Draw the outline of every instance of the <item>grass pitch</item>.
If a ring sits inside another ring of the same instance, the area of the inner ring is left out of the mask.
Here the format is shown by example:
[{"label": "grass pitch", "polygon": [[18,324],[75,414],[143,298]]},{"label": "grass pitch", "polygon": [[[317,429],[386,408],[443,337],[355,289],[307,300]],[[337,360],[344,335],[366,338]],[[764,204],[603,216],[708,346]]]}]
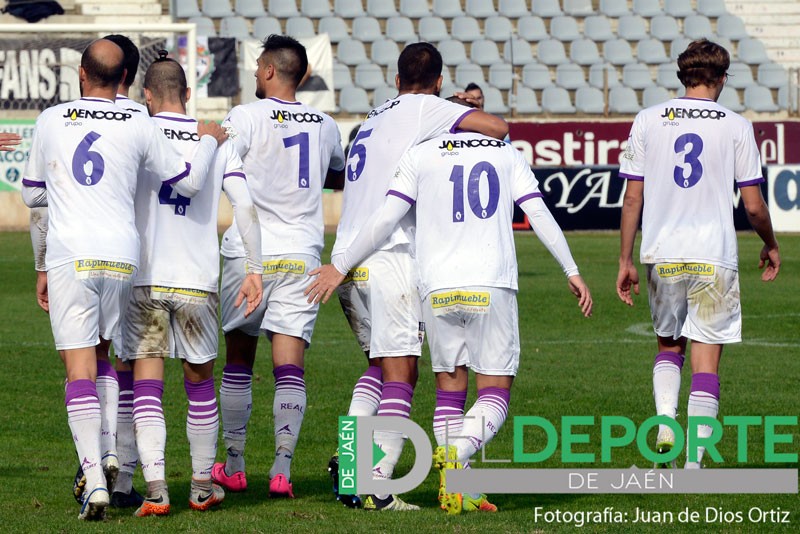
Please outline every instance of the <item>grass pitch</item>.
[{"label": "grass pitch", "polygon": [[[582,528],[592,532],[656,532],[726,530],[746,532],[797,531],[800,526],[800,502],[797,495],[492,495],[501,513],[446,517],[436,502],[438,477],[433,471],[423,485],[403,497],[423,507],[419,513],[372,513],[346,509],[333,500],[325,465],[336,446],[336,417],[347,410],[352,386],[366,365],[336,301],[323,306],[305,365],[309,405],[292,468],[295,500],[270,500],[266,493],[273,449],[271,412],[273,383],[267,341],[261,340],[254,376],[254,407],[248,435],[247,457],[249,490],[242,494],[229,494],[220,510],[203,513],[191,512],[187,505],[191,467],[184,424],[187,405],[178,362],[168,363],[164,403],[168,431],[167,472],[173,511],[170,517],[137,519],[128,511],[110,509],[106,523],[84,524],[77,520],[78,508],[70,493],[76,463],[63,406],[63,367],[55,351],[47,317],[35,305],[32,253],[27,233],[0,233],[0,295],[0,347],[5,371],[0,376],[0,485],[0,531],[15,532],[133,531],[266,532],[545,532],[575,529],[578,524],[538,521],[533,508],[542,506],[542,512],[602,512],[607,506],[633,517],[637,508],[646,512],[673,512],[673,524],[589,523]],[[489,458],[512,458],[511,417],[536,414],[558,424],[562,415],[623,415],[639,423],[654,414],[651,389],[652,361],[655,351],[644,285],[633,309],[617,300],[614,288],[617,269],[618,237],[616,233],[568,234],[574,256],[594,296],[594,317],[583,319],[557,265],[531,233],[517,235],[520,282],[519,302],[522,346],[521,368],[512,391],[509,421],[489,447]],[[783,268],[777,283],[763,284],[756,269],[760,241],[752,233],[739,236],[745,342],[725,349],[721,366],[722,395],[721,415],[798,415],[800,380],[800,313],[796,299],[799,236],[781,236]],[[736,435],[725,434],[719,447],[728,467],[797,467],[797,464],[764,464],[763,430],[757,428],[749,433],[750,464],[736,464]],[[412,418],[430,432],[434,403],[434,387],[428,359],[423,357]],[[611,465],[561,464],[560,447],[546,463],[513,467],[578,468],[648,466],[634,445],[616,452]],[[790,511],[789,524],[751,522],[750,509]],[[778,445],[777,451],[798,453],[800,434],[796,426],[780,429],[793,433],[791,444]],[[599,452],[599,428],[591,431],[591,444],[575,446],[575,452]],[[698,524],[679,523],[678,514],[685,509],[701,512]],[[688,361],[678,412],[685,413],[689,376]],[[399,470],[404,473],[410,464],[413,448],[408,446]],[[531,451],[542,449],[535,433],[525,440]],[[137,472],[134,485],[142,491],[145,483]],[[221,376],[222,360],[217,366],[217,386]],[[467,405],[475,399],[473,386]]]}]

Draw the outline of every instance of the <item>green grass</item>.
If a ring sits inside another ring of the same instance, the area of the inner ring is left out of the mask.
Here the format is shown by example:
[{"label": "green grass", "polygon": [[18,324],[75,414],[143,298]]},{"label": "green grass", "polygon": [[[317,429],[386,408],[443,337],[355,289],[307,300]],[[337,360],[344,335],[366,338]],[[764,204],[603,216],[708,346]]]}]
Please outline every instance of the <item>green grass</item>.
[{"label": "green grass", "polygon": [[[22,532],[108,531],[133,528],[137,531],[279,532],[542,532],[575,528],[534,521],[534,506],[543,506],[545,511],[600,511],[607,506],[632,515],[636,508],[677,513],[687,507],[703,513],[707,506],[745,513],[744,523],[676,524],[641,529],[634,525],[589,525],[587,531],[629,532],[728,529],[739,531],[797,531],[800,520],[798,495],[493,495],[501,513],[447,517],[436,504],[437,477],[433,471],[424,484],[403,497],[424,507],[420,513],[378,514],[346,509],[333,501],[325,466],[336,445],[336,418],[347,409],[352,388],[365,363],[336,301],[323,306],[306,364],[308,409],[293,467],[294,501],[271,501],[266,494],[273,444],[271,415],[272,379],[267,341],[261,343],[255,371],[253,416],[250,423],[247,450],[249,489],[245,494],[230,494],[220,510],[202,514],[189,511],[187,504],[191,468],[184,426],[186,404],[179,364],[168,364],[164,402],[168,428],[167,469],[173,512],[168,518],[136,519],[127,511],[111,510],[105,524],[80,524],[70,490],[76,464],[63,406],[63,367],[55,351],[47,317],[35,306],[32,255],[27,233],[0,233],[0,280],[3,305],[0,309],[0,351],[5,369],[0,378],[0,478],[4,494],[0,504],[0,530]],[[538,415],[557,423],[563,415],[625,415],[638,423],[653,415],[651,379],[655,342],[650,330],[646,294],[639,296],[633,309],[619,303],[614,289],[617,267],[618,236],[614,233],[569,234],[571,247],[596,300],[593,318],[583,319],[554,260],[531,234],[519,234],[520,293],[519,300],[522,347],[521,367],[512,392],[510,416]],[[800,384],[800,314],[796,302],[796,269],[800,236],[782,236],[783,272],[774,284],[761,283],[756,269],[759,246],[754,234],[740,235],[741,280],[745,342],[725,349],[721,366],[723,415],[797,415]],[[428,357],[424,357],[412,418],[429,432],[435,397]],[[747,510],[754,508],[791,510],[791,525],[754,525],[747,520]],[[508,423],[489,447],[488,458],[512,457],[512,427]],[[635,447],[626,447],[615,455],[611,467],[648,466]],[[763,431],[750,431],[751,467],[764,467]],[[735,459],[735,435],[727,433],[719,449],[725,459]],[[561,465],[560,448],[548,462],[525,467],[592,468],[584,464]],[[599,452],[599,431],[592,431],[592,445],[577,445],[577,452]],[[779,451],[797,453],[800,436],[795,426],[792,444],[779,446]],[[689,376],[687,368],[680,409],[684,414]],[[528,437],[531,449],[538,451],[535,432]],[[407,470],[413,451],[405,451],[403,462]],[[137,473],[134,485],[143,489],[141,475]],[[723,467],[747,467],[731,461]]]}]

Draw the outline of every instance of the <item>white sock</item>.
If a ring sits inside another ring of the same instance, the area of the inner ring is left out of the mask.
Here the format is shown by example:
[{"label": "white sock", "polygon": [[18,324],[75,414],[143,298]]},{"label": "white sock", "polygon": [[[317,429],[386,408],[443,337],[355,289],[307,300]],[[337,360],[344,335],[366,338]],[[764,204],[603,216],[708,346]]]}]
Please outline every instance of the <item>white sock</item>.
[{"label": "white sock", "polygon": [[186,422],[186,431],[192,459],[193,481],[201,481],[210,480],[212,467],[215,459],[219,421],[213,377],[200,382],[194,383],[185,379],[184,384],[189,404]]},{"label": "white sock", "polygon": [[117,453],[120,466],[120,470],[115,487],[115,492],[130,493],[132,486],[132,480],[138,460],[133,422],[133,384],[132,371],[117,371],[118,381],[120,388],[117,421]]},{"label": "white sock", "polygon": [[162,406],[163,380],[134,380],[134,405],[133,412],[136,440],[144,478],[148,482],[165,481],[165,459],[166,429]]},{"label": "white sock", "polygon": [[245,472],[244,454],[248,421],[250,417],[252,408],[252,369],[241,365],[228,364],[224,367],[222,381],[220,388],[220,408],[222,417],[223,435],[225,445],[227,452],[225,471],[229,476],[236,472]]},{"label": "white sock", "polygon": [[487,445],[500,429],[507,416],[510,394],[508,389],[493,387],[487,387],[478,391],[478,397],[475,403],[465,415],[462,434],[463,439],[456,440],[456,446],[458,450],[458,461],[464,464],[478,451]]},{"label": "white sock", "polygon": [[291,481],[290,471],[291,463],[298,439],[306,407],[306,394],[305,383],[303,378],[304,370],[297,366],[288,364],[276,367],[273,371],[275,378],[275,392],[273,406],[275,441],[275,455],[274,462],[269,475],[271,479],[278,474],[282,474]]},{"label": "white sock", "polygon": [[[373,437],[374,441],[385,455],[373,468],[372,474],[374,479],[390,479],[402,452],[405,440],[402,432],[379,430],[375,430]],[[411,385],[403,382],[386,382],[383,387],[381,401],[377,414],[379,416],[396,416],[410,418],[411,403],[414,389]]]},{"label": "white sock", "polygon": [[101,452],[104,465],[108,456],[117,456],[117,421],[119,394],[119,386],[116,372],[109,362],[102,360],[97,360],[97,369],[96,386],[101,412]]},{"label": "white sock", "polygon": [[447,391],[436,389],[436,405],[433,420],[433,432],[438,446],[444,446],[447,444],[454,445],[457,438],[462,434],[464,409],[467,395],[467,391]]},{"label": "white sock", "polygon": [[67,411],[69,425],[80,462],[87,480],[87,490],[90,491],[100,484],[105,487],[106,483],[101,463],[100,439],[101,423],[101,412],[95,383],[85,378],[68,383],[66,387],[65,403]]},{"label": "white sock", "polygon": [[[684,361],[684,356],[680,354],[666,351],[656,355],[653,371],[653,389],[656,411],[657,415],[665,415],[673,419],[676,418],[681,381],[681,371]],[[659,433],[666,431],[669,427],[665,425],[659,425]]]},{"label": "white sock", "polygon": [[[692,384],[688,404],[687,414],[689,418],[696,416],[703,416],[717,418],[719,407],[719,379],[717,375],[712,373],[695,373],[692,377]],[[687,461],[685,465],[687,469],[699,468],[706,448],[700,446],[696,447],[697,453],[697,462],[689,462],[689,452],[694,437],[687,432]],[[697,428],[697,437],[708,438],[712,433],[712,427],[700,424]]]}]

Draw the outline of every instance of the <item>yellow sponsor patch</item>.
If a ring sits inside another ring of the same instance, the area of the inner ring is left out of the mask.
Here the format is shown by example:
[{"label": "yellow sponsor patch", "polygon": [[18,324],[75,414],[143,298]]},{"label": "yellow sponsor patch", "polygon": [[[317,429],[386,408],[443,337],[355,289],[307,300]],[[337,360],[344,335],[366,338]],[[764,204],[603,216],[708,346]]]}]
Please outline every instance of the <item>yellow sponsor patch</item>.
[{"label": "yellow sponsor patch", "polygon": [[305,262],[301,260],[282,259],[280,260],[271,260],[263,262],[264,271],[263,276],[273,275],[281,273],[296,275],[302,275],[306,273],[306,266]]},{"label": "yellow sponsor patch", "polygon": [[490,292],[482,292],[459,290],[445,292],[432,294],[430,298],[431,306],[435,314],[442,313],[456,309],[473,313],[486,313],[490,305]]},{"label": "yellow sponsor patch", "polygon": [[342,283],[357,282],[367,282],[369,279],[369,269],[365,267],[358,267],[349,271]]},{"label": "yellow sponsor patch", "polygon": [[105,260],[88,259],[76,260],[74,264],[77,279],[101,278],[100,277],[122,280],[127,280],[131,278],[135,269],[134,265],[126,262],[121,262]]},{"label": "yellow sponsor patch", "polygon": [[151,286],[151,298],[155,300],[190,303],[193,304],[202,304],[208,299],[209,293],[208,291],[186,288],[176,288],[161,286]]},{"label": "yellow sponsor patch", "polygon": [[659,278],[674,278],[689,275],[705,277],[713,277],[715,274],[715,265],[703,263],[671,263],[667,264],[658,264],[654,267]]}]

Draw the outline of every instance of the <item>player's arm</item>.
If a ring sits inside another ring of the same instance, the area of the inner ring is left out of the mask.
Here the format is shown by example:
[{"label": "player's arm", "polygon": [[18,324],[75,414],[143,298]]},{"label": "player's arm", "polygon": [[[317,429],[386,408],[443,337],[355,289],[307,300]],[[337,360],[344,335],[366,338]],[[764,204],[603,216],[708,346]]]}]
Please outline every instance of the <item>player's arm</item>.
[{"label": "player's arm", "polygon": [[19,134],[7,132],[0,132],[0,151],[11,151],[15,150],[16,145],[21,144],[21,138]]},{"label": "player's arm", "polygon": [[507,122],[499,117],[480,110],[473,110],[461,118],[456,127],[457,130],[462,131],[477,132],[501,140],[505,138],[509,132],[509,128]]},{"label": "player's arm", "polygon": [[207,179],[211,164],[217,148],[228,138],[224,129],[214,121],[199,121],[197,128],[197,133],[200,138],[200,142],[190,164],[185,165],[187,173],[180,177],[173,178],[168,182],[178,194],[190,198],[194,197],[203,187]]},{"label": "player's arm", "polygon": [[[27,162],[22,177],[22,193],[23,202],[30,208],[47,206],[47,195],[45,178],[44,159],[41,154],[42,146],[41,136],[37,135],[35,130]],[[43,115],[37,121],[37,130],[42,119]]]},{"label": "player's arm", "polygon": [[23,202],[30,208],[43,208],[48,206],[47,193],[45,182],[38,182],[26,179],[23,179],[22,189],[21,193],[22,193]]},{"label": "player's arm", "polygon": [[778,243],[774,233],[768,208],[761,192],[759,184],[740,187],[741,196],[749,222],[764,243],[760,255],[759,268],[764,269],[762,276],[762,281],[773,281],[779,273],[781,263]]},{"label": "player's arm", "polygon": [[249,316],[260,304],[263,296],[263,285],[262,281],[263,265],[261,247],[261,236],[259,220],[242,169],[230,173],[226,173],[223,182],[223,189],[231,203],[234,213],[234,219],[241,237],[245,251],[246,276],[241,286],[234,305],[238,308],[246,299],[247,305],[245,312],[245,317]]},{"label": "player's arm", "polygon": [[304,292],[308,297],[308,303],[326,303],[335,289],[344,279],[347,273],[361,261],[375,251],[381,244],[387,240],[402,218],[411,207],[412,203],[390,190],[387,195],[382,207],[371,215],[348,248],[341,254],[336,255],[332,260],[332,264],[324,265],[309,272],[309,276],[316,276]]},{"label": "player's arm", "polygon": [[48,208],[32,208],[30,214],[30,231],[32,246],[34,254],[35,268],[37,272],[36,293],[38,305],[45,311],[49,313],[49,303],[47,285],[47,277],[45,260],[46,254],[46,240],[48,228]]},{"label": "player's arm", "polygon": [[618,297],[625,303],[633,307],[633,300],[631,296],[631,288],[637,296],[639,292],[639,276],[633,261],[634,244],[640,221],[643,203],[643,192],[644,184],[642,180],[627,180],[621,215],[620,232],[620,248],[619,267],[616,288]]},{"label": "player's arm", "polygon": [[567,278],[570,290],[578,299],[581,312],[587,317],[591,316],[593,303],[590,291],[580,274],[563,233],[544,202],[540,194],[531,194],[518,201],[518,205],[525,213],[536,235],[560,265]]}]

